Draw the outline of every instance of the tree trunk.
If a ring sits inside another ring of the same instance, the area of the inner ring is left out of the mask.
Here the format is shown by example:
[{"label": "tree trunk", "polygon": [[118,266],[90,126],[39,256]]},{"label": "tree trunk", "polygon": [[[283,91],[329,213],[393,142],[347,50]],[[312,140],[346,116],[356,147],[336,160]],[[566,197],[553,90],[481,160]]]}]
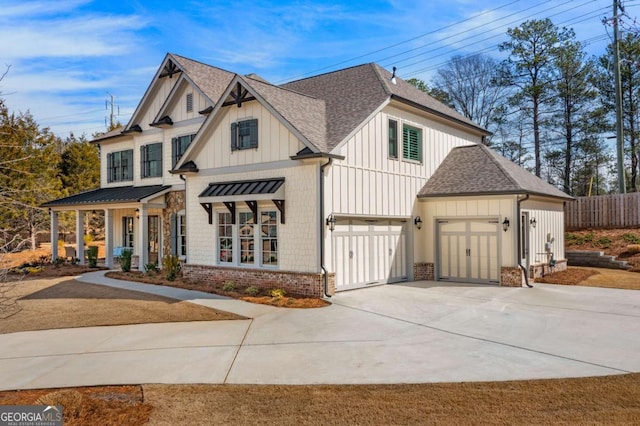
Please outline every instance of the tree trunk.
[{"label": "tree trunk", "polygon": [[541,176],[541,167],[540,144],[539,116],[539,98],[536,94],[533,97],[533,120],[534,140],[535,162],[535,175],[539,177]]},{"label": "tree trunk", "polygon": [[566,98],[565,101],[565,121],[566,143],[565,161],[564,168],[563,184],[565,193],[572,195],[571,184],[571,173],[572,153],[573,149],[572,138],[571,107],[570,99]]}]

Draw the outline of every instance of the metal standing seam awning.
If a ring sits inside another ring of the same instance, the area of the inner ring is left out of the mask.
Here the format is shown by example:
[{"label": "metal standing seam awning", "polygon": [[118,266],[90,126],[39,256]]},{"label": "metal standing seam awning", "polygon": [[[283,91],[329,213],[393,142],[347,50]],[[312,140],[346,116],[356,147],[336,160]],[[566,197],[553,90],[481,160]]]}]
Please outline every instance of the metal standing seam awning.
[{"label": "metal standing seam awning", "polygon": [[280,212],[280,223],[285,224],[284,177],[278,178],[211,183],[199,196],[200,203],[209,216],[209,224],[213,224],[213,203],[223,203],[232,214],[232,223],[235,223],[236,202],[245,202],[257,218],[257,201],[262,200],[271,200]]}]

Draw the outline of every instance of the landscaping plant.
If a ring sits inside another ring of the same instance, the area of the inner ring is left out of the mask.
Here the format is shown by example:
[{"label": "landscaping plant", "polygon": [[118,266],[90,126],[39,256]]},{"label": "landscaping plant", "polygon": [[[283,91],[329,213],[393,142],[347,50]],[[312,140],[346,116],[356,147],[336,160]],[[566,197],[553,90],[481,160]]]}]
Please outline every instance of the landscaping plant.
[{"label": "landscaping plant", "polygon": [[97,267],[98,255],[98,246],[90,246],[89,245],[87,254],[88,264],[89,267],[93,268]]},{"label": "landscaping plant", "polygon": [[128,250],[127,249],[123,250],[120,258],[120,262],[121,268],[123,272],[128,272],[131,270],[132,250]]},{"label": "landscaping plant", "polygon": [[178,275],[181,268],[181,265],[178,256],[174,255],[168,255],[163,258],[162,264],[165,274],[165,278],[170,281],[174,281]]}]

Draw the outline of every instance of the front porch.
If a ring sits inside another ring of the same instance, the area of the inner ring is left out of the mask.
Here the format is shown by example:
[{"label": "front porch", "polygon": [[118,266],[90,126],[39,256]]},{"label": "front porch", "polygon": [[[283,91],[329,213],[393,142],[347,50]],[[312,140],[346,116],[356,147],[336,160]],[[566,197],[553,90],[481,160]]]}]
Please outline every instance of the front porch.
[{"label": "front porch", "polygon": [[43,205],[50,210],[51,252],[52,260],[62,257],[69,257],[69,253],[61,252],[56,240],[59,233],[59,217],[62,212],[75,211],[75,256],[80,264],[86,264],[85,227],[85,217],[89,212],[104,211],[104,232],[105,238],[104,263],[106,267],[113,268],[118,258],[124,250],[131,250],[134,258],[133,266],[144,271],[147,264],[160,264],[163,256],[173,254],[184,257],[186,253],[186,223],[184,219],[184,190],[172,191],[172,187],[164,186],[152,186],[148,187],[133,187],[103,188],[52,201]]}]

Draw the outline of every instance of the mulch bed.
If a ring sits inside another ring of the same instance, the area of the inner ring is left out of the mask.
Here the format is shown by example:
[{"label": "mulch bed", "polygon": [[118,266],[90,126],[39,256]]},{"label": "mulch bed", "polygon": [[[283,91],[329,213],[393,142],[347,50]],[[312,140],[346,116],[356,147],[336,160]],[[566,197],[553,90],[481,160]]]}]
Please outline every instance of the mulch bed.
[{"label": "mulch bed", "polygon": [[274,297],[270,295],[270,290],[260,289],[255,296],[248,296],[246,292],[247,287],[240,284],[234,284],[234,288],[225,290],[225,283],[205,283],[190,281],[178,276],[173,282],[166,279],[161,273],[151,272],[144,273],[137,271],[124,272],[120,271],[111,271],[104,274],[110,278],[119,279],[151,284],[160,285],[199,291],[230,297],[253,303],[263,304],[277,307],[296,308],[316,308],[328,306],[330,302],[317,298],[310,298],[291,296],[286,296]]},{"label": "mulch bed", "polygon": [[577,285],[591,276],[599,274],[599,272],[586,269],[582,269],[568,268],[567,270],[553,273],[540,278],[536,278],[535,282],[552,284],[573,285]]}]

